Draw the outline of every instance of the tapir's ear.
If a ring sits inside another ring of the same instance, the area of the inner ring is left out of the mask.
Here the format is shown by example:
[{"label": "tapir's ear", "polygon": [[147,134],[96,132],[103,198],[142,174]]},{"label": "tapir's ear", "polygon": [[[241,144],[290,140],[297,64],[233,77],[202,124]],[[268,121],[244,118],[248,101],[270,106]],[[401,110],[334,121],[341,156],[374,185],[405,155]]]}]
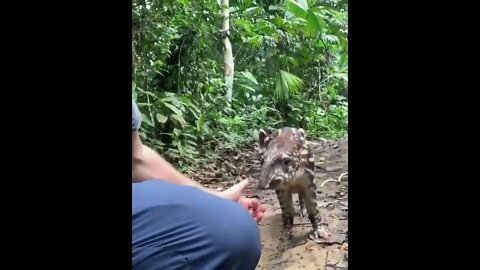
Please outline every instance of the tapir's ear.
[{"label": "tapir's ear", "polygon": [[299,139],[300,137],[303,142],[306,138],[306,133],[304,129],[300,128],[299,128],[297,132],[298,132]]},{"label": "tapir's ear", "polygon": [[264,149],[265,148],[269,145],[268,144],[272,139],[271,135],[271,131],[270,130],[260,129],[259,132],[259,142],[260,148]]}]

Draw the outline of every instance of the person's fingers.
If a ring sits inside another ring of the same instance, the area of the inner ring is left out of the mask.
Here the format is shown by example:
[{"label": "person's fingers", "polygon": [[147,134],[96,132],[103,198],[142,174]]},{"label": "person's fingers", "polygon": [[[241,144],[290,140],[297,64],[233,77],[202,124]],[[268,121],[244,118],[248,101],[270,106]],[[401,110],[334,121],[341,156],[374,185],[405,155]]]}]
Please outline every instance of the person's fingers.
[{"label": "person's fingers", "polygon": [[258,223],[260,223],[264,216],[264,212],[259,212],[255,217],[255,221]]},{"label": "person's fingers", "polygon": [[250,207],[254,210],[255,214],[254,217],[257,217],[260,213],[263,217],[265,210],[266,212],[266,206],[262,204],[261,203],[259,200],[255,199],[251,199],[250,203]]},{"label": "person's fingers", "polygon": [[235,201],[239,200],[241,198],[243,190],[246,188],[249,182],[248,179],[247,179],[231,187],[223,192],[224,197]]},{"label": "person's fingers", "polygon": [[254,209],[261,211],[265,211],[266,209],[265,205],[263,205],[258,199],[252,198],[254,199],[251,199],[250,203],[250,207],[252,207]]},{"label": "person's fingers", "polygon": [[249,213],[254,219],[258,224],[262,219],[266,210],[266,206],[262,204],[259,200],[254,198],[250,198],[240,197],[239,200],[240,205],[249,212]]}]

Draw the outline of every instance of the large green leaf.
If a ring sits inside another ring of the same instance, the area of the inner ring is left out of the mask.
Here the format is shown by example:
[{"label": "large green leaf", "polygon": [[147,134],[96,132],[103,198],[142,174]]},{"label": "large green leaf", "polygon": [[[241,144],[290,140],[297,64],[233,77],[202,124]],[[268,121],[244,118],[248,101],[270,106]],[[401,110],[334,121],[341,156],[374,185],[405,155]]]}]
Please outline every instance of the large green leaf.
[{"label": "large green leaf", "polygon": [[348,48],[348,40],[342,36],[340,36],[338,37],[341,45],[343,49],[347,50]]},{"label": "large green leaf", "polygon": [[332,74],[332,76],[345,81],[348,82],[348,74],[346,73],[334,73],[336,74]]},{"label": "large green leaf", "polygon": [[180,136],[181,132],[182,134],[181,130],[180,130],[176,128],[175,129],[174,127],[173,132],[177,137]]},{"label": "large green leaf", "polygon": [[159,113],[157,113],[156,116],[157,121],[162,124],[166,122],[168,119],[169,118],[164,115]]},{"label": "large green leaf", "polygon": [[[304,7],[307,5],[303,5],[293,0],[288,0],[287,3],[287,10],[293,14],[296,17],[304,19],[307,15],[307,11],[308,7]],[[303,1],[298,1],[301,2]]]},{"label": "large green leaf", "polygon": [[148,91],[146,91],[141,88],[137,86],[136,85],[135,89],[138,90],[139,93],[147,95],[155,99],[158,99],[157,95],[155,93]]},{"label": "large green leaf", "polygon": [[308,10],[309,9],[308,2],[307,0],[296,0],[296,1],[304,10]]},{"label": "large green leaf", "polygon": [[257,80],[253,75],[252,73],[248,71],[243,71],[245,72],[240,72],[242,75],[256,85],[258,85],[258,81]]},{"label": "large green leaf", "polygon": [[306,18],[307,24],[307,31],[312,34],[315,34],[322,33],[324,29],[328,28],[324,20],[321,15],[317,13],[312,10],[309,10]]},{"label": "large green leaf", "polygon": [[269,11],[281,10],[285,10],[284,9],[282,6],[274,5],[270,5],[269,7]]},{"label": "large green leaf", "polygon": [[176,106],[178,106],[182,103],[180,99],[179,99],[175,96],[170,96],[168,97],[162,98],[161,97],[160,102],[169,102]]},{"label": "large green leaf", "polygon": [[246,89],[252,92],[253,92],[257,91],[253,88],[247,85],[243,84],[239,84],[240,87],[241,85],[241,87]]},{"label": "large green leaf", "polygon": [[155,127],[154,126],[153,122],[148,118],[150,117],[146,117],[148,116],[142,113],[142,122],[146,124],[151,127]]},{"label": "large green leaf", "polygon": [[187,123],[186,122],[182,115],[178,114],[172,114],[170,117],[177,121],[178,121],[179,124],[183,127],[185,127]]},{"label": "large green leaf", "polygon": [[177,141],[176,146],[177,144],[177,148],[181,156],[184,156],[185,154],[184,148],[182,143],[181,141]]},{"label": "large green leaf", "polygon": [[260,15],[258,14],[263,14],[265,12],[263,8],[261,7],[250,7],[252,8],[248,8],[243,12],[247,13],[251,13],[250,12],[253,14]]},{"label": "large green leaf", "polygon": [[320,32],[321,31],[321,27],[316,16],[313,12],[310,11],[306,16],[306,20],[307,24],[306,26],[307,32],[311,35],[313,35]]},{"label": "large green leaf", "polygon": [[164,105],[169,108],[169,109],[173,111],[173,113],[178,115],[182,116],[183,114],[178,108],[171,104],[167,103],[163,103],[163,105]]},{"label": "large green leaf", "polygon": [[197,130],[197,131],[201,131],[205,122],[205,114],[201,114],[197,120],[196,124]]}]

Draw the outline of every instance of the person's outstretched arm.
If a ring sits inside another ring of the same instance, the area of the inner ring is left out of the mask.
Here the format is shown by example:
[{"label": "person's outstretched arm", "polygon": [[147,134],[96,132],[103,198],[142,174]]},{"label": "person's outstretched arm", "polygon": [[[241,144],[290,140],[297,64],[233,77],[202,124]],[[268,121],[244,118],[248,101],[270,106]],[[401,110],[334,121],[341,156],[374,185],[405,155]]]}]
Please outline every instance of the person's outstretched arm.
[{"label": "person's outstretched arm", "polygon": [[239,202],[245,209],[247,209],[257,222],[260,222],[266,209],[257,199],[248,199],[241,195],[248,183],[248,179],[243,181],[222,192],[218,192],[207,188],[189,178],[178,171],[167,161],[152,149],[144,145],[141,140],[138,131],[141,124],[141,116],[137,106],[132,99],[132,182],[138,182],[156,179],[178,184],[192,186],[214,195],[227,199]]},{"label": "person's outstretched arm", "polygon": [[183,185],[193,186],[201,189],[209,193],[220,196],[221,193],[204,187],[198,183],[192,180],[178,171],[167,161],[153,150],[142,143],[138,133],[136,131],[132,133],[133,155],[133,181],[137,182],[154,179],[157,179]]},{"label": "person's outstretched arm", "polygon": [[214,190],[204,187],[200,184],[192,180],[178,171],[167,161],[152,149],[142,143],[138,132],[140,128],[142,120],[140,113],[137,106],[132,99],[132,179],[133,182],[138,182],[156,179],[183,185],[186,185],[196,187],[206,192],[225,198],[236,201],[240,199],[242,190],[247,186],[248,181],[242,182],[222,192],[218,192]]}]

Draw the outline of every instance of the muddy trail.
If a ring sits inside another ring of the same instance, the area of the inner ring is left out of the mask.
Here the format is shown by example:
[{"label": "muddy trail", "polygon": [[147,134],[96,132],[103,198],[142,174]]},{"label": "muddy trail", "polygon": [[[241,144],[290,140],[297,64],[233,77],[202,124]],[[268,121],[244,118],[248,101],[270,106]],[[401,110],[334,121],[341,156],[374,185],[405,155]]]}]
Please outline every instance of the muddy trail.
[{"label": "muddy trail", "polygon": [[[262,256],[256,269],[269,270],[287,270],[300,269],[339,270],[348,269],[348,174],[343,174],[348,172],[348,137],[337,140],[311,140],[310,143],[315,154],[316,166],[316,175],[315,179],[318,190],[319,202],[318,206],[322,216],[322,223],[326,224],[330,236],[321,244],[315,243],[307,238],[307,233],[312,229],[307,217],[300,221],[298,214],[294,220],[294,238],[286,243],[282,243],[279,238],[282,226],[280,207],[274,192],[270,190],[262,191],[256,188],[256,182],[259,176],[261,153],[257,144],[253,144],[249,147],[237,152],[230,153],[220,160],[200,170],[193,178],[206,186],[219,190],[223,190],[244,179],[251,180],[244,195],[258,197],[267,207],[267,212],[260,226],[262,242]],[[298,212],[298,198],[295,194],[293,198]]]}]

